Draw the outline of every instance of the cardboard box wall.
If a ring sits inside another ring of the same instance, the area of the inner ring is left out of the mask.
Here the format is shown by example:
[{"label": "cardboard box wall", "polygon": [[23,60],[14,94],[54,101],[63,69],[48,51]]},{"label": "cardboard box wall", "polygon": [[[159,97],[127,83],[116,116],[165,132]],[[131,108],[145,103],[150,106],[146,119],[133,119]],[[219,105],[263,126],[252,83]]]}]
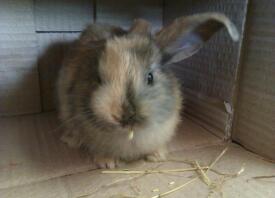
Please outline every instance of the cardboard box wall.
[{"label": "cardboard box wall", "polygon": [[[258,1],[254,0],[248,1],[227,0],[221,1],[216,0],[202,1],[162,1],[158,0],[144,1],[120,1],[116,3],[107,0],[101,1],[64,1],[26,0],[20,1],[2,0],[0,8],[0,57],[0,116],[19,115],[37,113],[54,109],[53,91],[55,76],[64,52],[64,46],[76,37],[88,22],[110,22],[127,27],[134,18],[143,17],[155,24],[154,28],[158,29],[162,23],[169,22],[173,17],[204,11],[218,11],[225,12],[237,25],[241,34],[245,31],[243,47],[241,51],[242,39],[238,44],[233,44],[225,31],[220,32],[201,52],[181,65],[173,66],[184,80],[186,99],[186,115],[211,132],[223,138],[231,138],[232,126],[234,124],[233,139],[254,151],[274,159],[275,152],[274,89],[274,26],[273,22],[275,9],[273,0]],[[55,53],[46,53],[48,47],[58,42],[62,44],[53,47]],[[225,107],[224,102],[229,103],[229,111]]]},{"label": "cardboard box wall", "polygon": [[164,23],[167,23],[178,16],[210,11],[219,11],[225,13],[237,26],[242,36],[241,42],[235,44],[231,42],[225,31],[219,34],[214,38],[197,54],[191,58],[178,64],[173,67],[177,75],[182,81],[184,85],[184,91],[186,98],[186,111],[187,116],[206,128],[211,132],[225,139],[230,138],[253,151],[270,158],[275,159],[275,66],[275,53],[274,49],[275,45],[275,28],[274,24],[275,8],[275,1],[269,0],[260,1],[252,0],[248,1],[230,0],[195,1],[189,0],[176,1],[166,1],[164,8]]},{"label": "cardboard box wall", "polygon": [[[153,22],[154,30],[178,16],[204,11],[224,11],[237,25],[244,38],[238,43],[233,44],[225,30],[219,33],[194,57],[181,64],[172,66],[184,84],[186,98],[186,111],[182,126],[179,130],[180,134],[169,146],[169,150],[174,152],[173,156],[183,159],[197,160],[201,163],[209,164],[220,152],[224,148],[223,139],[229,139],[233,134],[233,140],[259,154],[275,160],[275,52],[274,30],[275,0],[258,0],[198,0],[194,1],[130,0],[117,1],[105,0],[1,0],[0,5],[0,169],[0,197],[16,198],[43,197],[109,197],[108,195],[123,192],[131,192],[131,188],[126,185],[105,189],[93,195],[96,189],[109,183],[114,180],[121,179],[121,176],[109,176],[93,170],[93,165],[82,158],[77,151],[69,149],[59,141],[53,131],[57,126],[55,114],[45,112],[54,110],[54,83],[57,71],[68,46],[78,36],[85,25],[90,22],[109,22],[126,27],[137,17],[143,17]],[[274,165],[263,160],[258,156],[251,154],[242,147],[232,144],[228,153],[215,168],[228,172],[235,173],[246,163],[245,172],[242,176],[228,182],[223,191],[226,197],[253,197],[274,198],[274,182],[250,180],[253,176],[274,175]],[[153,187],[158,187],[162,190],[166,188],[168,182],[176,181],[176,185],[188,181],[189,177],[173,177],[165,175],[157,178],[153,175],[140,180],[137,184],[150,194]],[[190,186],[169,196],[173,197],[207,197],[208,187],[199,181]],[[179,163],[168,163],[166,168],[183,168]],[[146,168],[154,169],[155,165],[146,164]]]}]

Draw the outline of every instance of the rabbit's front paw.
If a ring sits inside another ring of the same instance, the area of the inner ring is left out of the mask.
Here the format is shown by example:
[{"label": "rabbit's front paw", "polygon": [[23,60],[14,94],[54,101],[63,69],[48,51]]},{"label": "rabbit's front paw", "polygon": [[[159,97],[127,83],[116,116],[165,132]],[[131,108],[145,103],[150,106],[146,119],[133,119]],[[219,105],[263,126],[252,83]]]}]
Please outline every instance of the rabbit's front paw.
[{"label": "rabbit's front paw", "polygon": [[69,147],[74,148],[79,148],[81,144],[80,140],[75,136],[71,134],[67,133],[64,133],[61,137],[61,139],[60,137],[61,141],[68,145]]},{"label": "rabbit's front paw", "polygon": [[160,150],[160,151],[155,152],[151,154],[146,155],[145,158],[147,161],[152,162],[161,162],[166,161],[166,155],[164,151]]},{"label": "rabbit's front paw", "polygon": [[94,158],[94,162],[97,167],[97,168],[104,169],[112,169],[118,167],[118,160],[113,159],[115,158],[110,158],[97,156],[95,157]]}]

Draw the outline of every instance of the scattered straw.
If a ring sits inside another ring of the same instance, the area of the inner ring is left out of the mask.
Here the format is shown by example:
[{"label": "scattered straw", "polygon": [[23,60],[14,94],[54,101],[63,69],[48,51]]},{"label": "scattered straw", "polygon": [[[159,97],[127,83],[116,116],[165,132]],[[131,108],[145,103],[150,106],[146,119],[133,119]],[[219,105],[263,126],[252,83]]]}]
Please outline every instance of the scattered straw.
[{"label": "scattered straw", "polygon": [[[149,198],[159,198],[164,197],[182,189],[188,185],[194,182],[200,178],[202,179],[205,184],[206,182],[207,186],[209,186],[211,190],[208,195],[208,197],[210,197],[215,194],[218,193],[223,198],[223,194],[221,190],[223,185],[228,179],[236,177],[240,175],[245,170],[243,166],[237,173],[233,174],[222,173],[212,168],[216,165],[216,164],[224,155],[227,152],[228,148],[227,146],[210,164],[209,166],[205,166],[201,167],[200,165],[196,160],[195,162],[184,160],[169,160],[171,161],[187,163],[187,164],[195,166],[196,167],[191,168],[179,169],[174,169],[154,170],[156,169],[150,170],[108,170],[102,171],[102,173],[107,174],[142,174],[141,176],[149,174],[158,173],[174,173],[178,172],[197,171],[199,175],[198,176],[191,179],[183,184],[173,188],[167,191],[151,197]],[[215,182],[211,181],[207,174],[210,171],[222,176],[222,178],[219,182]],[[275,177],[275,175],[271,175],[273,176],[263,176],[253,177],[256,179],[271,178]],[[121,196],[118,198],[141,198],[141,196]],[[155,192],[159,192],[159,188],[156,188],[151,191]],[[173,181],[169,183],[169,185],[173,185],[176,183]]]},{"label": "scattered straw", "polygon": [[[196,177],[183,184],[170,190],[158,195],[151,197],[152,198],[160,198],[168,195],[182,189],[183,188],[189,184],[193,183],[194,182],[198,179],[200,178],[198,177]],[[210,165],[211,166],[207,167],[205,173],[217,163],[226,152],[228,149],[229,148],[225,148],[213,161]],[[195,169],[198,170],[198,168]]]}]

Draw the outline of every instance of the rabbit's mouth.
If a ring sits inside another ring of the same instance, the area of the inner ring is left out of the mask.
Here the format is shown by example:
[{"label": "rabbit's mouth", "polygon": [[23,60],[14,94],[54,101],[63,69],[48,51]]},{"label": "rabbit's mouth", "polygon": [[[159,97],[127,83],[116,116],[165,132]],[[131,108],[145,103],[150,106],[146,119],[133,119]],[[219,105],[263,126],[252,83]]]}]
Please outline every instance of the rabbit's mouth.
[{"label": "rabbit's mouth", "polygon": [[110,113],[110,117],[109,115],[107,120],[105,117],[102,117],[95,112],[91,111],[91,112],[88,116],[87,114],[87,119],[90,120],[93,125],[98,125],[99,128],[104,128],[108,130],[106,131],[123,131],[128,133],[129,131],[133,130],[135,131],[143,128],[147,125],[149,121],[149,117],[138,112],[133,113],[125,112],[121,115],[114,114]]},{"label": "rabbit's mouth", "polygon": [[121,127],[126,128],[134,128],[144,124],[144,123],[146,120],[147,119],[143,116],[138,114],[126,115],[124,114],[118,121]]}]

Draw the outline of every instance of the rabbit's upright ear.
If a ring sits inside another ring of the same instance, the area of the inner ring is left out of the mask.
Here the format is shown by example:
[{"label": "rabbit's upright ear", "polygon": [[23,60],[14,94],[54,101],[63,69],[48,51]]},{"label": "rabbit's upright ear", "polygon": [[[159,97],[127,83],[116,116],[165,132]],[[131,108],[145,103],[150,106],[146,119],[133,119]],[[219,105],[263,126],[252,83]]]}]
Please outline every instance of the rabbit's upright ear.
[{"label": "rabbit's upright ear", "polygon": [[237,30],[235,26],[225,15],[218,13],[203,13],[185,17],[181,17],[176,19],[170,24],[155,34],[155,40],[158,46],[163,53],[163,64],[166,64],[178,62],[191,56],[197,52],[203,45],[206,41],[210,39],[212,35],[223,27],[225,27],[234,41],[236,41],[240,38]]},{"label": "rabbit's upright ear", "polygon": [[145,34],[150,34],[151,30],[151,25],[147,20],[141,19],[135,19],[133,23],[129,30],[130,33]]}]

